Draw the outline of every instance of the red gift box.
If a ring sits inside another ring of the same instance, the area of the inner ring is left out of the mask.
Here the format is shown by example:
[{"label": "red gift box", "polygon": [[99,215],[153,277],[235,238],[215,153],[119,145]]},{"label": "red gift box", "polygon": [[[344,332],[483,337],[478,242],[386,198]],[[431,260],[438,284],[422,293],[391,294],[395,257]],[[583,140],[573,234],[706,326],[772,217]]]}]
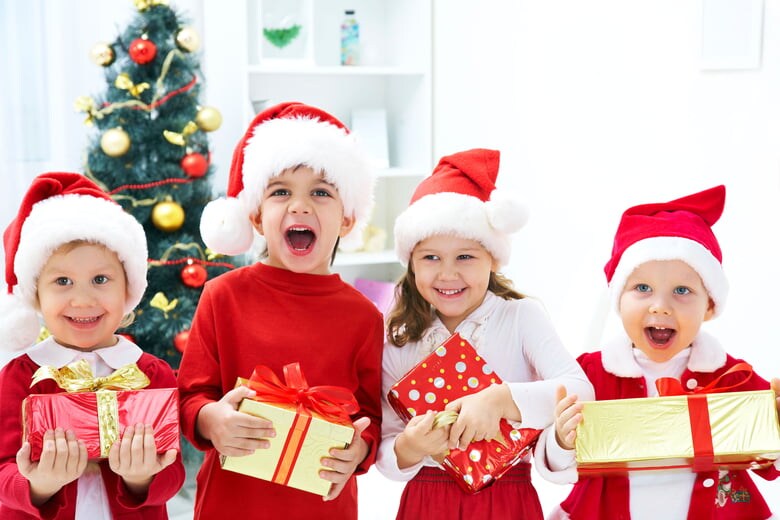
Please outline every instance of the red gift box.
[{"label": "red gift box", "polygon": [[[388,396],[388,401],[401,418],[407,421],[417,414],[423,414],[430,410],[441,411],[452,400],[478,392],[492,384],[499,384],[503,382],[468,342],[456,333],[447,340],[391,387]],[[474,442],[464,449],[451,450],[442,461],[443,468],[454,477],[464,492],[475,493],[489,485],[505,473],[531,450],[542,430],[514,427],[503,418],[500,423],[500,438]]]},{"label": "red gift box", "polygon": [[[55,428],[70,429],[84,442],[90,459],[106,458],[113,441],[122,437],[126,428],[138,424],[151,425],[154,429],[155,443],[158,453],[173,449],[180,450],[180,437],[177,389],[173,388],[134,390],[108,390],[122,385],[109,378],[95,378],[86,384],[86,388],[104,387],[95,391],[79,391],[51,394],[31,394],[22,402],[23,440],[31,443],[31,460],[38,460],[41,453],[44,433]],[[50,375],[34,378],[34,383],[44,378],[54,378],[62,388],[73,389],[72,381],[65,382],[50,374],[57,370],[45,367]],[[149,384],[147,379],[143,386]]]}]

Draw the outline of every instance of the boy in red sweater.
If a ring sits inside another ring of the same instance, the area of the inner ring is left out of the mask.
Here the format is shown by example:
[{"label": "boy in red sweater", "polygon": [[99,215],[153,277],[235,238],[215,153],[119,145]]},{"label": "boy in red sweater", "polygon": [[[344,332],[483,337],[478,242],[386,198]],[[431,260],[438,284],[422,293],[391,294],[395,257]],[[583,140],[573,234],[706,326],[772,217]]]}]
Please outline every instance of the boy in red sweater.
[{"label": "boy in red sweater", "polygon": [[[721,265],[721,249],[711,227],[721,216],[725,201],[725,186],[719,186],[669,202],[636,206],[624,212],[615,237],[612,256],[605,269],[614,306],[619,312],[625,333],[606,345],[602,351],[584,354],[577,359],[593,384],[597,400],[658,396],[655,381],[663,376],[678,379],[689,389],[706,386],[741,361],[727,354],[715,338],[701,331],[701,325],[722,312],[728,292],[728,284]],[[600,518],[630,519],[768,519],[771,513],[747,471],[716,471],[703,472],[671,471],[632,472],[626,476],[581,477],[552,518],[590,519]],[[573,467],[576,426],[582,419],[581,406],[572,395],[561,399],[556,408],[556,433],[559,446],[570,449],[569,464]],[[766,390],[771,385],[755,373],[732,391]],[[773,466],[754,472],[770,481],[780,475],[780,461]],[[730,374],[721,381],[724,386],[735,384],[742,375]],[[576,480],[576,473],[569,467],[569,481]],[[552,470],[564,469],[551,461],[547,461]],[[780,381],[772,380],[775,391],[780,391]],[[557,480],[561,481],[567,472],[562,470]]]},{"label": "boy in red sweater", "polygon": [[[359,239],[371,208],[373,184],[369,164],[342,123],[322,110],[298,103],[284,103],[259,113],[237,146],[231,167],[227,197],[210,202],[201,216],[201,234],[209,249],[232,255],[247,251],[259,233],[267,244],[262,262],[226,273],[207,283],[199,302],[179,372],[182,428],[186,437],[207,454],[197,480],[195,518],[225,518],[260,514],[289,520],[319,518],[357,519],[357,490],[354,475],[365,472],[374,460],[380,429],[381,354],[384,330],[381,315],[373,304],[329,269],[340,240]],[[236,411],[239,402],[253,393],[235,385],[237,377],[248,377],[259,363],[280,374],[284,365],[298,361],[309,384],[344,386],[353,392],[362,410],[352,418],[356,433],[347,450],[332,449],[319,476],[332,482],[330,494],[324,497],[221,469],[219,455],[243,456],[268,447],[268,438],[277,434],[271,422]]]}]

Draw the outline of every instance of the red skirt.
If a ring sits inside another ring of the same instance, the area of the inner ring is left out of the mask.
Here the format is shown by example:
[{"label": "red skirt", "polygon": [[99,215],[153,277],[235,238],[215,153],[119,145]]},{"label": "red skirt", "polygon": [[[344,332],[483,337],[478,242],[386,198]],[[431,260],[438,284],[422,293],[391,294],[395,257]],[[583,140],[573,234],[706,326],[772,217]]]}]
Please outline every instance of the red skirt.
[{"label": "red skirt", "polygon": [[536,491],[531,482],[530,473],[530,464],[519,463],[490,486],[473,495],[464,493],[449,474],[440,469],[432,467],[423,467],[413,479],[407,483],[401,496],[397,520],[422,520],[426,519],[469,520],[487,519],[494,520],[543,520],[542,508]]}]

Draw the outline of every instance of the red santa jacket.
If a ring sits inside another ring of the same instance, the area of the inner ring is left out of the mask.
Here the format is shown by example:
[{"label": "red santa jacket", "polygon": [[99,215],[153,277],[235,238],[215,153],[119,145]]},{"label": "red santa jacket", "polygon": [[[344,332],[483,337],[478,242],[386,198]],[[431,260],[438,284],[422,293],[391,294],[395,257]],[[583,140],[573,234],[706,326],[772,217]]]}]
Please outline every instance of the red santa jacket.
[{"label": "red santa jacket", "polygon": [[[698,473],[693,487],[687,520],[767,519],[772,514],[747,471],[712,471]],[[600,351],[581,355],[578,360],[595,388],[596,400],[635,398],[648,396],[645,380],[633,356],[629,340],[625,338]],[[629,479],[626,475],[605,477],[580,477],[569,495],[561,504],[561,508],[574,520],[614,519],[612,520],[630,519]],[[688,366],[682,375],[681,382],[689,388],[706,385],[743,360],[736,359],[727,354],[714,338],[701,332],[693,344]],[[754,373],[748,380],[733,391],[765,390],[770,388],[769,383]],[[774,480],[780,472],[772,466],[754,472],[767,480]],[[742,376],[730,373],[721,380],[722,385],[736,384]]]}]

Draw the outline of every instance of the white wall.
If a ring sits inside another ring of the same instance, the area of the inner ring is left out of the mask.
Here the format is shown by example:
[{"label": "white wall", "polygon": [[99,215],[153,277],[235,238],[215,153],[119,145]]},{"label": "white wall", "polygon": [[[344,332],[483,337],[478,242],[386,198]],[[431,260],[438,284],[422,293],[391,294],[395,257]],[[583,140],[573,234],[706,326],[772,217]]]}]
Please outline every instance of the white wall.
[{"label": "white wall", "polygon": [[[572,354],[597,348],[601,337],[605,281],[602,269],[611,251],[611,242],[622,211],[633,204],[668,200],[721,183],[727,186],[727,207],[715,230],[721,244],[732,291],[724,314],[705,327],[719,337],[728,351],[751,362],[763,377],[780,377],[780,331],[776,326],[780,285],[777,271],[780,177],[780,1],[765,0],[762,67],[754,71],[700,71],[702,1],[657,0],[653,2],[617,0],[501,1],[435,0],[434,91],[435,157],[476,146],[502,149],[501,188],[512,190],[529,204],[532,218],[514,241],[513,259],[507,271],[520,290],[542,298]],[[562,490],[536,480],[547,510]],[[780,512],[780,494],[776,483],[763,493]],[[617,331],[618,320],[608,312],[607,334]]]}]

